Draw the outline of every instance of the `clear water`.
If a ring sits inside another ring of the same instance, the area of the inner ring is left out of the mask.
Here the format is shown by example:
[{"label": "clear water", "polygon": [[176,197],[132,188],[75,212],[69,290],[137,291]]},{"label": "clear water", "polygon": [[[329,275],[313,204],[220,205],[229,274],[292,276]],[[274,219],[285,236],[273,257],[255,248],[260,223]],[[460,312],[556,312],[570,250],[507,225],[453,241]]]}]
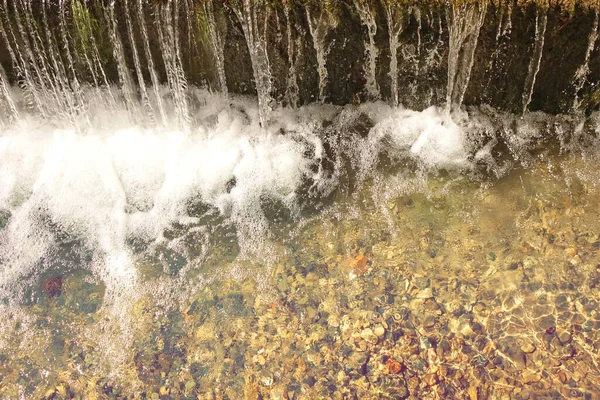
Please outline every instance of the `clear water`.
[{"label": "clear water", "polygon": [[184,127],[145,124],[128,112],[97,104],[88,127],[24,115],[17,123],[4,127],[0,138],[0,360],[0,398],[409,398],[557,398],[595,395],[599,390],[600,179],[595,116],[586,119],[531,114],[521,119],[483,109],[450,116],[437,107],[418,112],[375,103],[341,108],[323,105],[276,111],[269,128],[260,128],[257,106],[248,98],[226,99],[200,91],[194,93],[194,122]]}]

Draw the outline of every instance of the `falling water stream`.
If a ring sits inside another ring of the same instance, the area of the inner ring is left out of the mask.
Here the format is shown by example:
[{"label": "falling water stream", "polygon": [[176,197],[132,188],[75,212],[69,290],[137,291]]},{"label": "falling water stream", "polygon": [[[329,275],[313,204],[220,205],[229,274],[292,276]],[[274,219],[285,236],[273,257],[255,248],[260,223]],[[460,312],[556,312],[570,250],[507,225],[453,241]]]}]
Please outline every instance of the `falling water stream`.
[{"label": "falling water stream", "polygon": [[[164,1],[2,0],[0,10],[0,394],[4,399],[111,398],[270,399],[361,398],[593,398],[600,390],[600,170],[600,123],[598,111],[598,13],[584,8],[562,15],[546,7],[458,1],[434,6],[390,1],[192,0]],[[570,73],[561,112],[547,113],[538,90],[567,69]],[[552,71],[552,45],[562,32],[587,32],[572,46],[578,59]],[[480,102],[501,95],[507,107]],[[523,42],[520,58],[505,56]],[[573,27],[568,18],[580,18],[582,28]],[[510,82],[503,79],[520,63]],[[522,40],[513,32],[530,32]]]}]

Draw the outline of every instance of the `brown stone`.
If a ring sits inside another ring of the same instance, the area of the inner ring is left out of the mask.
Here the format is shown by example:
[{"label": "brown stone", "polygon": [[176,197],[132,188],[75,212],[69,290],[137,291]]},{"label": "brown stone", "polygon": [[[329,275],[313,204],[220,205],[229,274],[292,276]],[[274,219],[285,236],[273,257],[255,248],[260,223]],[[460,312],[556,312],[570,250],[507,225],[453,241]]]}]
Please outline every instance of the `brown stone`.
[{"label": "brown stone", "polygon": [[523,382],[526,384],[530,384],[538,382],[541,380],[541,377],[537,372],[529,370],[527,370],[523,372]]},{"label": "brown stone", "polygon": [[369,268],[370,268],[369,261],[365,255],[364,254],[360,254],[355,257],[355,258],[351,260],[351,265],[353,272],[357,275],[363,275],[368,272]]},{"label": "brown stone", "polygon": [[566,372],[562,370],[557,373],[558,378],[562,384],[566,384],[570,379]]},{"label": "brown stone", "polygon": [[534,345],[529,342],[527,342],[521,346],[521,350],[525,353],[533,353],[535,350],[536,349]]},{"label": "brown stone", "polygon": [[427,386],[433,386],[437,384],[438,383],[438,379],[436,375],[437,374],[429,373],[423,377],[423,380]]},{"label": "brown stone", "polygon": [[46,279],[42,284],[42,289],[45,294],[50,298],[52,298],[60,296],[62,292],[63,281],[61,277],[53,277],[55,278]]},{"label": "brown stone", "polygon": [[392,358],[389,358],[385,366],[386,369],[389,374],[397,374],[401,372],[403,368],[403,367],[402,363],[401,363],[396,360]]}]

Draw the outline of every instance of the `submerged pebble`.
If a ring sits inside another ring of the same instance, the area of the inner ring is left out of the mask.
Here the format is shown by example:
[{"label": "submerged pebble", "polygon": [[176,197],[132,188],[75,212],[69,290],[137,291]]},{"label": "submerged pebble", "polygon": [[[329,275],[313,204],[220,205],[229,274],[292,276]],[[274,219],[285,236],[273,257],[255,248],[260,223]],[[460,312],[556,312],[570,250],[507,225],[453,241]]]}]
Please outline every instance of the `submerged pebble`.
[{"label": "submerged pebble", "polygon": [[63,281],[62,277],[58,276],[57,277],[49,278],[43,281],[41,286],[42,290],[47,296],[49,298],[59,297],[62,293],[63,287]]}]

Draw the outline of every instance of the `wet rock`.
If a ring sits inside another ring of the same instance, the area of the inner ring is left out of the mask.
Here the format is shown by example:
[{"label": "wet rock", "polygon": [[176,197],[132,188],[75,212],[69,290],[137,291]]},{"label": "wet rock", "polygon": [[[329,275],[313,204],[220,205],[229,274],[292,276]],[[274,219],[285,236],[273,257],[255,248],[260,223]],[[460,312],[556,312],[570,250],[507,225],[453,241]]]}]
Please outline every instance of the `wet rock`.
[{"label": "wet rock", "polygon": [[521,350],[525,353],[532,353],[534,352],[536,348],[535,347],[532,343],[528,342],[527,342],[521,346]]},{"label": "wet rock", "polygon": [[414,370],[419,371],[424,371],[427,364],[427,362],[422,358],[418,356],[414,355],[410,357],[409,361],[410,365]]},{"label": "wet rock", "polygon": [[423,321],[423,326],[426,328],[431,328],[435,326],[436,321],[435,317],[431,316],[427,316],[429,317],[426,317],[424,323]]},{"label": "wet rock", "polygon": [[58,276],[56,277],[50,278],[43,281],[41,286],[43,291],[48,298],[54,298],[60,296],[62,292],[63,288],[63,281],[62,277]]},{"label": "wet rock", "polygon": [[560,353],[561,358],[566,359],[572,358],[576,353],[575,349],[571,344],[567,344],[567,345],[561,348]]},{"label": "wet rock", "polygon": [[529,370],[525,370],[527,371],[524,371],[522,376],[524,384],[530,384],[538,382],[541,380],[541,376],[537,372]]},{"label": "wet rock", "polygon": [[477,386],[472,385],[472,386],[469,387],[468,392],[469,400],[477,400],[479,399]]},{"label": "wet rock", "polygon": [[508,270],[516,270],[520,267],[522,266],[522,262],[514,262],[510,264],[509,263]]},{"label": "wet rock", "polygon": [[559,380],[562,384],[566,384],[569,380],[570,382],[570,377],[564,370],[560,370],[557,374],[557,376]]},{"label": "wet rock", "polygon": [[421,350],[425,350],[431,348],[432,346],[431,342],[430,342],[429,338],[425,337],[421,337],[419,341],[419,347]]},{"label": "wet rock", "polygon": [[396,342],[404,335],[404,331],[401,329],[396,329],[392,334],[392,338],[394,342]]},{"label": "wet rock", "polygon": [[377,337],[382,338],[385,334],[385,329],[382,325],[378,325],[373,328],[373,332]]},{"label": "wet rock", "polygon": [[505,353],[510,357],[513,362],[515,367],[519,369],[525,369],[526,365],[526,358],[525,354],[521,349],[516,347],[517,346],[510,346],[506,349]]},{"label": "wet rock", "polygon": [[360,336],[363,339],[367,342],[372,343],[376,343],[378,340],[378,338],[371,328],[366,328],[361,331]]},{"label": "wet rock", "polygon": [[371,266],[371,262],[368,259],[364,254],[360,254],[350,261],[351,268],[353,273],[359,276],[366,274],[369,270]]},{"label": "wet rock", "polygon": [[426,288],[422,290],[421,290],[417,293],[416,298],[421,299],[429,299],[433,297],[433,293],[431,288]]},{"label": "wet rock", "polygon": [[402,371],[403,367],[402,363],[392,358],[389,358],[385,364],[385,368],[389,374],[398,374]]},{"label": "wet rock", "polygon": [[406,382],[401,377],[397,376],[383,376],[380,380],[378,387],[378,391],[382,398],[397,399],[404,399],[410,395],[406,386]]},{"label": "wet rock", "polygon": [[572,337],[570,333],[566,331],[563,331],[558,335],[560,342],[564,344],[569,343],[572,341]]},{"label": "wet rock", "polygon": [[429,278],[423,277],[416,277],[414,283],[415,285],[418,289],[423,290],[429,288],[430,284],[430,282]]},{"label": "wet rock", "polygon": [[437,384],[438,383],[438,379],[437,375],[432,373],[427,373],[423,378],[423,382],[428,386],[433,386]]},{"label": "wet rock", "polygon": [[485,367],[488,363],[488,362],[487,358],[480,354],[477,354],[473,359],[473,364],[478,367]]}]

